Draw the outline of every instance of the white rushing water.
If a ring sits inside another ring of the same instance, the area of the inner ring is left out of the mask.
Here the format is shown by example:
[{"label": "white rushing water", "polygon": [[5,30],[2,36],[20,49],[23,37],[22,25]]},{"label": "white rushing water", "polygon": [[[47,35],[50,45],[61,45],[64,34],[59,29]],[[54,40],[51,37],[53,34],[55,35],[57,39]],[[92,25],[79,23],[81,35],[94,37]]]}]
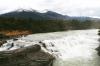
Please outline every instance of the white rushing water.
[{"label": "white rushing water", "polygon": [[[100,66],[100,56],[97,55],[97,51],[95,50],[99,45],[99,40],[98,42],[99,36],[97,35],[98,31],[97,29],[92,29],[90,30],[76,30],[72,31],[58,32],[51,33],[35,34],[24,37],[18,39],[20,40],[15,41],[11,40],[7,41],[7,43],[6,43],[2,46],[0,47],[0,51],[5,51],[12,50],[23,47],[30,46],[30,45],[38,43],[39,44],[38,42],[41,41],[42,44],[45,44],[40,46],[42,46],[42,50],[44,50],[44,51],[49,53],[56,57],[55,61],[54,62],[53,66]],[[14,45],[12,48],[11,46],[13,42],[14,44]]]}]

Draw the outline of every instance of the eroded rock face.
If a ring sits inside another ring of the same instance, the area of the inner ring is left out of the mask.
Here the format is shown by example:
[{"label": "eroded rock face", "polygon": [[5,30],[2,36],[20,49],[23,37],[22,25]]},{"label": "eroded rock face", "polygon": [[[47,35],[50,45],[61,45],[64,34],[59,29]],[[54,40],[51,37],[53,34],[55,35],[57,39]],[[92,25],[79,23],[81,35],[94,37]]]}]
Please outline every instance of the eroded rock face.
[{"label": "eroded rock face", "polygon": [[10,51],[4,51],[0,52],[0,66],[52,66],[52,64],[54,57],[48,53],[45,52],[41,50],[41,49],[40,45],[35,44],[35,45],[24,48],[22,48]]}]

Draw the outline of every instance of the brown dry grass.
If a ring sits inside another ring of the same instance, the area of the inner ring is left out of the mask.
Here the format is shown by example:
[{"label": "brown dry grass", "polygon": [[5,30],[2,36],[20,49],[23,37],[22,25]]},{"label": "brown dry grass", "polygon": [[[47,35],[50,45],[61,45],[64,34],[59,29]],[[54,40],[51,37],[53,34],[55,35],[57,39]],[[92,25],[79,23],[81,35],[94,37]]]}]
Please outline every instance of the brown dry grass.
[{"label": "brown dry grass", "polygon": [[17,36],[28,35],[32,33],[31,31],[25,30],[13,30],[9,31],[0,31],[0,33],[5,35],[8,36]]}]

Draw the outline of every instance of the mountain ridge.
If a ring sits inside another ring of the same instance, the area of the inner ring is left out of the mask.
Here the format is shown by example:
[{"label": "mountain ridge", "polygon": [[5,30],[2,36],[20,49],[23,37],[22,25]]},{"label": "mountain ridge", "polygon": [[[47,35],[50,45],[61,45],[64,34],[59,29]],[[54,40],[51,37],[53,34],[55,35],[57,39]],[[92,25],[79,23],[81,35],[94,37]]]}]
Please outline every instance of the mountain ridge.
[{"label": "mountain ridge", "polygon": [[63,15],[53,11],[48,11],[44,13],[41,13],[33,9],[16,9],[16,10],[6,13],[0,15],[0,17],[10,17],[8,18],[12,17],[17,18],[23,18],[21,19],[25,18],[23,19],[29,19],[29,18],[37,20],[41,19],[39,20],[43,19],[47,20],[45,19],[50,20],[69,20],[74,19],[81,20],[85,21],[83,20],[95,20],[100,18],[95,18],[83,16],[76,17],[78,16],[73,16]]}]

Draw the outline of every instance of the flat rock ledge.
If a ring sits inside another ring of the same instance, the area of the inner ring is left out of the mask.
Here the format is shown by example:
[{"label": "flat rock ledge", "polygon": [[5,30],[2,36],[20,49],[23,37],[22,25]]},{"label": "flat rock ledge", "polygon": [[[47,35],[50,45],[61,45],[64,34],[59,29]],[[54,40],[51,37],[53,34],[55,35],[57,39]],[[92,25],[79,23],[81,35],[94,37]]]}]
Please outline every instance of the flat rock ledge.
[{"label": "flat rock ledge", "polygon": [[53,61],[54,59],[54,57],[48,53],[45,52],[41,50],[41,46],[37,44],[31,46],[18,49],[9,51],[1,51],[0,54],[0,66],[52,66]]}]

